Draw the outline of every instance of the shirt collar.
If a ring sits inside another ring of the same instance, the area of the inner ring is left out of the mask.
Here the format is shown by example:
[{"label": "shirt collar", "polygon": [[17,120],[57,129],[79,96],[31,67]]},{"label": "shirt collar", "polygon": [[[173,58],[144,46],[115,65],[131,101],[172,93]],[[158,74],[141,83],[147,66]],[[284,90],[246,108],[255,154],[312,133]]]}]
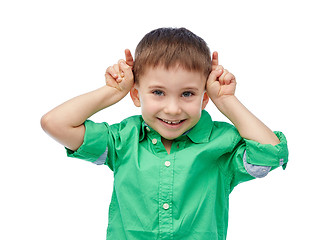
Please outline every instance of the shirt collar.
[{"label": "shirt collar", "polygon": [[[210,137],[213,126],[213,122],[211,118],[211,117],[207,111],[203,110],[199,121],[186,135],[191,141],[195,143],[199,143],[208,142]],[[145,123],[142,118],[142,123],[140,137],[139,141],[141,141],[145,138],[146,134],[153,132],[157,132],[154,130]]]},{"label": "shirt collar", "polygon": [[211,117],[207,111],[203,110],[199,121],[192,129],[187,135],[194,143],[199,143],[208,142],[210,137],[213,126],[213,122],[211,118]]}]

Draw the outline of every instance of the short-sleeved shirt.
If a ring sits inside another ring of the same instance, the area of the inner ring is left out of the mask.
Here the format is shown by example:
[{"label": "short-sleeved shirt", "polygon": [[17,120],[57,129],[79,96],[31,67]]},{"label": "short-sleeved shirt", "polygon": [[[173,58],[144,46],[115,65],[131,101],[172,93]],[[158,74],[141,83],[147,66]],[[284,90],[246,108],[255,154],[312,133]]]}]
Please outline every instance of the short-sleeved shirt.
[{"label": "short-sleeved shirt", "polygon": [[[288,159],[288,152],[286,138],[281,132],[274,132],[281,142],[276,145],[262,144],[242,138],[235,127],[229,123],[213,121],[207,112],[203,111],[199,122],[186,134],[179,137],[173,141],[169,155],[161,141],[161,136],[153,129],[145,124],[141,116],[132,116],[117,124],[95,123],[89,120],[85,122],[86,130],[82,146],[74,152],[67,149],[68,156],[83,159],[94,163],[107,165],[113,171],[114,177],[113,192],[109,212],[109,219],[107,231],[107,239],[118,240],[165,239],[184,240],[203,239],[207,240],[226,239],[228,222],[229,196],[234,187],[240,183],[253,179],[258,175],[257,171],[263,171],[262,177],[269,171],[282,165],[285,169]],[[250,166],[258,166],[257,170],[252,175]]]}]

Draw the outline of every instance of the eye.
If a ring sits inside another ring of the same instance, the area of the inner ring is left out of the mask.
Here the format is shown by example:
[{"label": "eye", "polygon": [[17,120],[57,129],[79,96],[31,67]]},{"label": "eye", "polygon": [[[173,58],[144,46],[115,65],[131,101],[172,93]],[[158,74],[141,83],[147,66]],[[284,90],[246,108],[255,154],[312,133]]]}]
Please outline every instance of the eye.
[{"label": "eye", "polygon": [[184,92],[182,94],[183,97],[190,97],[194,95],[192,92],[188,91]]},{"label": "eye", "polygon": [[162,96],[165,94],[161,91],[159,90],[156,90],[152,91],[153,94],[157,96]]}]

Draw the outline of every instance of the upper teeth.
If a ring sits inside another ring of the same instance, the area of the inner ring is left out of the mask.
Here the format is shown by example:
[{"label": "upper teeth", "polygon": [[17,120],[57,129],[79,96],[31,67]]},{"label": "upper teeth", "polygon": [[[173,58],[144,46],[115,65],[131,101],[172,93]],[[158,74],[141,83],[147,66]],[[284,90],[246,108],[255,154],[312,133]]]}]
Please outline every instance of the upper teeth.
[{"label": "upper teeth", "polygon": [[163,121],[169,124],[177,124],[181,122],[181,120],[177,121],[170,121],[162,119]]}]

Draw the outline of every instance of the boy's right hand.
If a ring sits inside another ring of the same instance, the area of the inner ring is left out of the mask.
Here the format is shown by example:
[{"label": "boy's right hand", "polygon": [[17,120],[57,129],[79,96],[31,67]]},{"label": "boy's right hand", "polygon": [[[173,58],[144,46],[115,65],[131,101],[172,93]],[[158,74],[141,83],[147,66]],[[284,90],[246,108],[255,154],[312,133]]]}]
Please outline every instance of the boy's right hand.
[{"label": "boy's right hand", "polygon": [[134,63],[132,55],[129,49],[125,49],[125,57],[126,61],[122,59],[118,60],[118,64],[116,64],[107,68],[105,75],[106,85],[110,87],[114,88],[118,90],[124,94],[124,96],[128,93],[134,84],[134,78],[133,71],[132,71]]}]

